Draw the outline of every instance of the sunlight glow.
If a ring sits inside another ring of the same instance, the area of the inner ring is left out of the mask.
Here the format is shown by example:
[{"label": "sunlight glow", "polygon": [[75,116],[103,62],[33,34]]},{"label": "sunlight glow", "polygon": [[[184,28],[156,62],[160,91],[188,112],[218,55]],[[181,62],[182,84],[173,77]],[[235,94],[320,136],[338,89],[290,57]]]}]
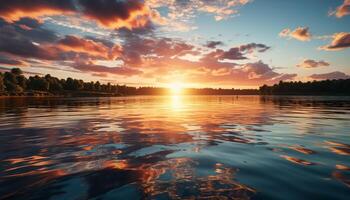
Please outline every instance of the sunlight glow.
[{"label": "sunlight glow", "polygon": [[182,109],[183,105],[182,98],[184,96],[178,95],[174,95],[172,96],[171,97],[171,102],[172,110],[175,111],[180,111]]},{"label": "sunlight glow", "polygon": [[169,88],[172,95],[178,95],[182,94],[183,90],[183,88],[182,84],[178,83],[173,83],[169,85]]}]

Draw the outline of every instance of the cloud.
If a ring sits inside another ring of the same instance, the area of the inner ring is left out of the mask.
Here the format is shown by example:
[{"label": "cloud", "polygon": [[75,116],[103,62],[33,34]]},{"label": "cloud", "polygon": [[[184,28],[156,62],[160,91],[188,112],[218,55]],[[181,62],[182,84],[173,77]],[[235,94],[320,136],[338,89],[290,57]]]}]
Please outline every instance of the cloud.
[{"label": "cloud", "polygon": [[239,46],[240,51],[242,52],[246,52],[251,53],[255,50],[256,50],[261,53],[266,51],[270,49],[270,47],[263,44],[251,43],[248,44]]},{"label": "cloud", "polygon": [[317,61],[310,59],[306,59],[302,60],[298,65],[297,63],[297,67],[305,68],[309,68],[326,67],[331,65],[328,62],[324,61],[320,60],[322,61]]},{"label": "cloud", "polygon": [[339,32],[341,33],[336,33],[332,36],[332,40],[331,44],[323,46],[319,48],[320,50],[333,51],[337,51],[345,49],[350,47],[350,33],[344,32]]},{"label": "cloud", "polygon": [[[130,28],[126,27],[120,28],[108,36],[97,38],[90,36],[68,35],[59,35],[46,29],[42,21],[38,19],[21,18],[20,20],[13,22],[0,21],[0,53],[8,58],[13,58],[26,62],[31,66],[37,66],[49,68],[53,66],[59,69],[66,69],[87,73],[99,77],[105,77],[111,74],[119,76],[135,78],[153,83],[164,81],[175,80],[181,77],[191,82],[206,83],[217,85],[221,84],[229,86],[233,84],[244,84],[254,86],[264,83],[274,83],[279,80],[293,79],[294,74],[284,74],[276,72],[274,68],[260,61],[243,64],[233,63],[237,60],[247,60],[253,53],[262,53],[267,51],[271,48],[265,44],[255,43],[249,43],[222,49],[216,47],[221,43],[214,44],[215,48],[205,48],[201,45],[193,44],[177,38],[171,38],[160,36],[152,23],[148,22],[145,26]],[[34,60],[41,63],[30,62]]]},{"label": "cloud", "polygon": [[222,0],[218,1],[198,0],[176,0],[172,1],[166,0],[146,0],[147,5],[154,8],[167,7],[169,10],[169,14],[168,14],[171,19],[176,19],[179,17],[184,19],[188,19],[193,17],[196,12],[208,13],[213,15],[215,20],[219,21],[227,18],[233,15],[238,13],[237,8],[244,5],[248,4],[252,0]]},{"label": "cloud", "polygon": [[85,62],[87,63],[81,62],[77,62],[72,65],[73,68],[83,72],[92,72],[96,77],[96,75],[100,75],[105,76],[104,74],[107,73],[116,75],[127,76],[131,76],[138,75],[142,74],[142,70],[141,72],[140,70],[127,67],[106,67],[108,66],[94,64],[93,62]]},{"label": "cloud", "polygon": [[151,60],[157,58],[165,58],[178,57],[182,56],[186,54],[192,54],[196,53],[194,50],[194,46],[179,40],[163,37],[157,38],[159,37],[143,37],[139,35],[125,35],[124,40],[122,43],[123,52],[121,58],[126,65],[134,66],[141,66],[145,60]]},{"label": "cloud", "polygon": [[337,17],[337,18],[341,18],[347,15],[350,15],[350,0],[344,0],[343,4],[339,6],[334,10],[330,12],[329,11],[329,15],[333,15]]},{"label": "cloud", "polygon": [[272,68],[266,64],[261,61],[259,61],[255,63],[248,63],[243,65],[242,68],[243,71],[248,73],[248,78],[251,79],[259,79],[257,78],[269,79],[273,78],[279,75],[278,73],[274,72]]},{"label": "cloud", "polygon": [[[226,50],[220,49],[209,50],[201,48],[178,39],[162,37],[158,37],[147,31],[147,35],[135,33],[134,30],[120,29],[117,34],[122,40],[121,45],[123,50],[120,59],[123,63],[123,66],[134,69],[138,69],[143,72],[139,77],[143,79],[153,80],[159,82],[177,79],[181,76],[185,80],[191,80],[191,82],[195,82],[215,84],[223,84],[242,83],[250,85],[260,84],[261,82],[274,83],[277,81],[291,79],[297,75],[276,73],[273,68],[262,62],[252,63],[241,65],[232,62],[234,61],[248,59],[247,56],[256,52],[263,53],[271,48],[265,44],[251,43],[236,46]],[[182,57],[187,54],[194,55],[200,59],[186,59]]]},{"label": "cloud", "polygon": [[0,0],[0,17],[8,22],[13,22],[25,17],[36,18],[41,16],[56,15],[75,12],[76,9],[73,0],[48,0],[44,1],[40,0],[30,0],[32,1],[24,0],[13,0],[9,1],[5,0]]},{"label": "cloud", "polygon": [[[0,52],[14,56],[18,56],[26,59],[31,58],[43,60],[65,60],[88,59],[95,59],[112,60],[118,58],[120,55],[122,50],[119,45],[108,41],[91,37],[82,38],[78,36],[68,35],[61,38],[53,32],[43,28],[43,24],[36,20],[27,18],[24,18],[14,23],[8,23],[0,20]],[[23,25],[27,27],[23,29]]]},{"label": "cloud", "polygon": [[25,62],[17,59],[1,55],[0,56],[0,63],[1,65],[10,66],[20,66],[25,67],[23,66],[28,66],[28,63]]},{"label": "cloud", "polygon": [[297,76],[297,74],[281,74],[278,76],[273,78],[272,80],[273,82],[286,81],[294,80]]},{"label": "cloud", "polygon": [[310,76],[310,78],[318,80],[323,80],[328,79],[332,80],[333,79],[349,79],[350,77],[350,76],[342,72],[336,71],[335,72],[320,74],[314,74]]},{"label": "cloud", "polygon": [[215,61],[228,59],[226,60],[242,60],[249,59],[245,56],[248,54],[252,54],[255,50],[261,53],[266,51],[270,49],[271,48],[263,44],[251,43],[247,44],[234,47],[233,47],[226,51],[221,49],[217,49],[214,51],[210,52],[203,57],[202,60],[215,60]]},{"label": "cloud", "polygon": [[266,64],[260,61],[253,63],[248,63],[240,65],[235,65],[231,64],[231,66],[226,63],[219,64],[216,68],[208,68],[202,69],[203,73],[199,73],[200,71],[191,74],[189,80],[197,81],[203,83],[208,83],[213,86],[214,85],[229,85],[236,84],[249,86],[265,84],[273,84],[278,82],[281,80],[292,80],[298,75],[294,74],[284,74],[275,72],[273,68]]},{"label": "cloud", "polygon": [[239,14],[239,8],[251,2],[253,0],[221,0],[217,1],[207,0],[145,0],[145,4],[152,9],[167,9],[167,16],[164,17],[165,23],[166,26],[173,30],[181,31],[185,31],[192,30],[196,27],[192,24],[194,18],[199,14],[208,14],[213,17],[215,21],[221,21],[227,19],[231,17]]},{"label": "cloud", "polygon": [[112,28],[112,29],[124,27],[131,29],[137,27],[142,27],[151,21],[155,23],[163,23],[162,19],[157,10],[151,9],[145,5],[143,1],[139,0],[126,0],[122,1],[108,0],[96,0],[92,1],[80,0],[48,0],[44,1],[40,0],[10,0],[12,1],[0,0],[0,18],[1,18],[10,23],[14,22],[26,17],[39,19],[41,17],[63,15],[70,15],[73,17],[82,17],[93,20],[102,27]]},{"label": "cloud", "polygon": [[56,43],[58,48],[59,48],[63,51],[70,51],[84,53],[95,56],[99,56],[105,59],[112,59],[118,57],[121,51],[122,51],[120,46],[118,45],[112,46],[114,47],[109,47],[105,44],[99,41],[94,40],[85,38],[80,38],[76,36],[74,36],[68,35],[63,38]]},{"label": "cloud", "polygon": [[58,37],[55,32],[54,32],[43,27],[43,23],[35,19],[27,18],[22,18],[22,19],[14,23],[9,23],[0,19],[0,33],[3,34],[9,34],[8,37],[18,37],[27,39],[37,43],[47,42],[51,42],[57,40]]},{"label": "cloud", "polygon": [[[239,48],[235,47],[236,48],[231,48],[227,51],[222,51],[222,52],[218,58],[220,59],[218,60],[225,60],[223,59],[234,60],[240,60],[247,59],[247,56],[246,58],[242,52],[241,52]],[[220,50],[216,51],[219,52],[219,51]]]},{"label": "cloud", "polygon": [[219,41],[208,41],[204,46],[208,48],[217,48],[215,47],[219,46],[223,45],[223,42]]},{"label": "cloud", "polygon": [[310,41],[312,37],[312,35],[309,31],[309,28],[307,27],[297,27],[296,29],[292,31],[291,29],[287,28],[282,30],[279,34],[280,37],[286,37],[293,38],[300,41]]},{"label": "cloud", "polygon": [[50,60],[55,58],[57,56],[55,51],[51,51],[54,49],[46,49],[39,45],[28,37],[25,33],[21,33],[21,31],[17,31],[15,26],[3,26],[0,30],[0,52],[22,57],[29,58],[27,57],[42,59]]},{"label": "cloud", "polygon": [[145,26],[148,22],[152,20],[159,23],[162,23],[162,19],[159,14],[156,10],[152,10],[143,3],[143,1],[135,0],[116,1],[96,0],[93,1],[79,0],[79,5],[85,17],[95,20],[101,25],[105,27],[113,28],[117,28],[126,27],[130,29],[136,27],[141,27]]}]

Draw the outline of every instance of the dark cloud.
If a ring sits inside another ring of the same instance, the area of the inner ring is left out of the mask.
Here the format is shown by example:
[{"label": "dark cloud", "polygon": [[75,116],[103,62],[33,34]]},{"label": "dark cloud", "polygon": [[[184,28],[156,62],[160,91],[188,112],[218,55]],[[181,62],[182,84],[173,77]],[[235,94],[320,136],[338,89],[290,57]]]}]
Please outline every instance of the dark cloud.
[{"label": "dark cloud", "polygon": [[266,64],[261,61],[258,61],[260,62],[244,64],[242,68],[243,71],[248,73],[248,78],[251,79],[271,79],[275,77],[279,76],[279,74],[273,71],[273,70],[270,66]]},{"label": "dark cloud", "polygon": [[80,71],[85,72],[91,72],[95,74],[100,74],[108,73],[117,75],[128,76],[138,75],[142,74],[142,71],[136,69],[125,67],[109,67],[92,63],[80,63],[78,62],[71,66],[74,68]]},{"label": "dark cloud", "polygon": [[4,0],[0,0],[0,17],[4,19],[9,22],[16,21],[24,17],[36,18],[40,16],[49,15],[61,14],[67,12],[72,12],[77,11],[73,0],[30,0],[31,1],[25,0],[10,0],[12,1]]},{"label": "dark cloud", "polygon": [[208,41],[205,45],[205,47],[212,48],[217,48],[215,47],[220,46],[224,44],[223,42],[219,41]]},{"label": "dark cloud", "polygon": [[34,41],[30,40],[28,36],[24,34],[19,31],[16,31],[16,28],[13,26],[3,26],[0,30],[0,52],[4,53],[8,53],[14,55],[24,57],[28,57],[48,60],[56,58],[56,54],[48,49],[44,49],[39,45],[34,43]]},{"label": "dark cloud", "polygon": [[263,52],[264,52],[271,48],[263,44],[251,43],[231,48],[229,50],[225,51],[221,49],[215,49],[217,50],[211,52],[204,56],[202,60],[222,60],[226,59],[231,60],[243,60],[247,59],[246,54],[250,54],[254,52],[254,51]]},{"label": "dark cloud", "polygon": [[263,44],[252,43],[248,43],[250,44],[242,45],[240,46],[239,49],[241,52],[246,52],[250,53],[255,50],[256,50],[261,53],[266,51],[270,49],[271,48]]},{"label": "dark cloud", "polygon": [[46,60],[65,60],[88,59],[96,59],[111,60],[117,58],[121,52],[121,48],[120,46],[108,41],[94,38],[83,38],[76,36],[69,35],[62,38],[59,37],[53,32],[44,28],[42,24],[37,20],[33,19],[24,18],[14,23],[9,23],[0,20],[0,52],[25,58],[32,58]]},{"label": "dark cloud", "polygon": [[23,26],[28,27],[23,29],[29,29],[27,30],[34,29],[41,28],[39,27],[43,24],[39,20],[31,18],[21,18],[20,20],[16,21],[16,25],[17,23],[19,26]]},{"label": "dark cloud", "polygon": [[113,29],[116,28],[126,27],[130,29],[137,27],[142,27],[146,25],[151,21],[161,23],[162,19],[157,11],[152,10],[145,6],[144,2],[140,0],[125,0],[121,1],[111,0],[48,0],[45,1],[41,0],[13,0],[9,1],[5,0],[0,0],[0,18],[1,18],[8,22],[15,22],[25,17],[34,18],[38,18],[43,16],[66,15],[78,15],[85,18],[94,20],[99,25]]},{"label": "dark cloud", "polygon": [[299,67],[306,68],[310,68],[325,67],[331,65],[328,62],[324,61],[320,60],[322,61],[317,61],[310,59],[306,59],[304,60],[296,66]]},{"label": "dark cloud", "polygon": [[335,72],[320,74],[314,74],[310,76],[310,78],[319,80],[332,79],[330,80],[335,79],[349,79],[350,77],[350,76],[342,72],[336,71]]},{"label": "dark cloud", "polygon": [[234,47],[236,48],[232,48],[227,51],[224,51],[222,55],[218,58],[222,60],[225,59],[234,60],[238,60],[247,59],[244,55],[240,50],[240,48]]},{"label": "dark cloud", "polygon": [[0,64],[4,65],[15,66],[26,66],[29,65],[25,62],[20,60],[5,56],[0,55]]},{"label": "dark cloud", "polygon": [[331,44],[324,46],[320,47],[321,50],[332,51],[336,51],[345,49],[350,47],[350,33],[344,32],[339,32],[341,33],[336,33],[331,37],[333,38]]},{"label": "dark cloud", "polygon": [[[4,29],[12,32],[18,37],[24,38],[31,41],[39,43],[44,42],[52,42],[58,39],[58,36],[54,32],[43,27],[43,24],[37,20],[28,18],[22,18],[21,20],[16,22],[12,24],[4,21],[0,19],[0,29]],[[6,31],[2,31],[3,34]]]},{"label": "dark cloud", "polygon": [[[147,14],[144,5],[141,1],[133,0],[135,1],[129,0],[124,1],[106,0],[92,0],[94,1],[79,0],[79,4],[85,16],[86,16],[97,21],[104,26],[109,27],[124,27],[117,24],[124,23],[133,17],[132,16],[133,13],[138,12],[141,14]],[[130,23],[142,23],[136,20]],[[140,27],[135,24],[135,27]],[[133,26],[132,24],[129,25]]]}]

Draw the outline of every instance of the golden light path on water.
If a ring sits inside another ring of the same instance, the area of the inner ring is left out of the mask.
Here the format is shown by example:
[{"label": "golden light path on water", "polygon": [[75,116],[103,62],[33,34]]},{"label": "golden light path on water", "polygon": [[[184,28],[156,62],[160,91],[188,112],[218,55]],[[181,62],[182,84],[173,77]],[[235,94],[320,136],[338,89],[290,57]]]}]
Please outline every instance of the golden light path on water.
[{"label": "golden light path on water", "polygon": [[[30,100],[14,99],[7,101],[0,101],[0,151],[1,161],[0,188],[5,197],[24,197],[29,194],[42,199],[68,199],[83,198],[155,199],[162,197],[173,199],[200,199],[206,197],[221,199],[248,199],[256,195],[262,197],[286,198],[290,194],[301,199],[305,194],[311,196],[320,192],[319,188],[332,188],[332,192],[323,192],[321,197],[332,199],[346,194],[349,189],[349,168],[350,142],[347,131],[350,130],[350,100],[342,101],[337,99],[336,106],[328,99],[315,99],[303,97],[269,98],[254,96],[192,96],[173,93],[168,96],[146,96],[111,98],[86,98],[52,99],[38,98]],[[300,193],[305,188],[309,189]]]}]

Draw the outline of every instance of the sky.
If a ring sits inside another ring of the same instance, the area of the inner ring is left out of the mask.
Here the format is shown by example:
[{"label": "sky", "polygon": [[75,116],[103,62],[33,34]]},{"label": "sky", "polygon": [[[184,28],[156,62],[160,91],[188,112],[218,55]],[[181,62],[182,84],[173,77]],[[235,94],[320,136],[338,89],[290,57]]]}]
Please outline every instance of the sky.
[{"label": "sky", "polygon": [[303,81],[350,78],[350,0],[295,0],[291,1],[271,0],[91,0],[0,0],[0,69],[19,67],[28,75],[42,75],[49,74],[61,78],[70,77],[90,81],[110,82],[114,84],[124,84],[132,86],[149,86],[164,87],[176,83],[184,87],[243,88],[257,88],[265,83],[269,85],[282,81]]}]

